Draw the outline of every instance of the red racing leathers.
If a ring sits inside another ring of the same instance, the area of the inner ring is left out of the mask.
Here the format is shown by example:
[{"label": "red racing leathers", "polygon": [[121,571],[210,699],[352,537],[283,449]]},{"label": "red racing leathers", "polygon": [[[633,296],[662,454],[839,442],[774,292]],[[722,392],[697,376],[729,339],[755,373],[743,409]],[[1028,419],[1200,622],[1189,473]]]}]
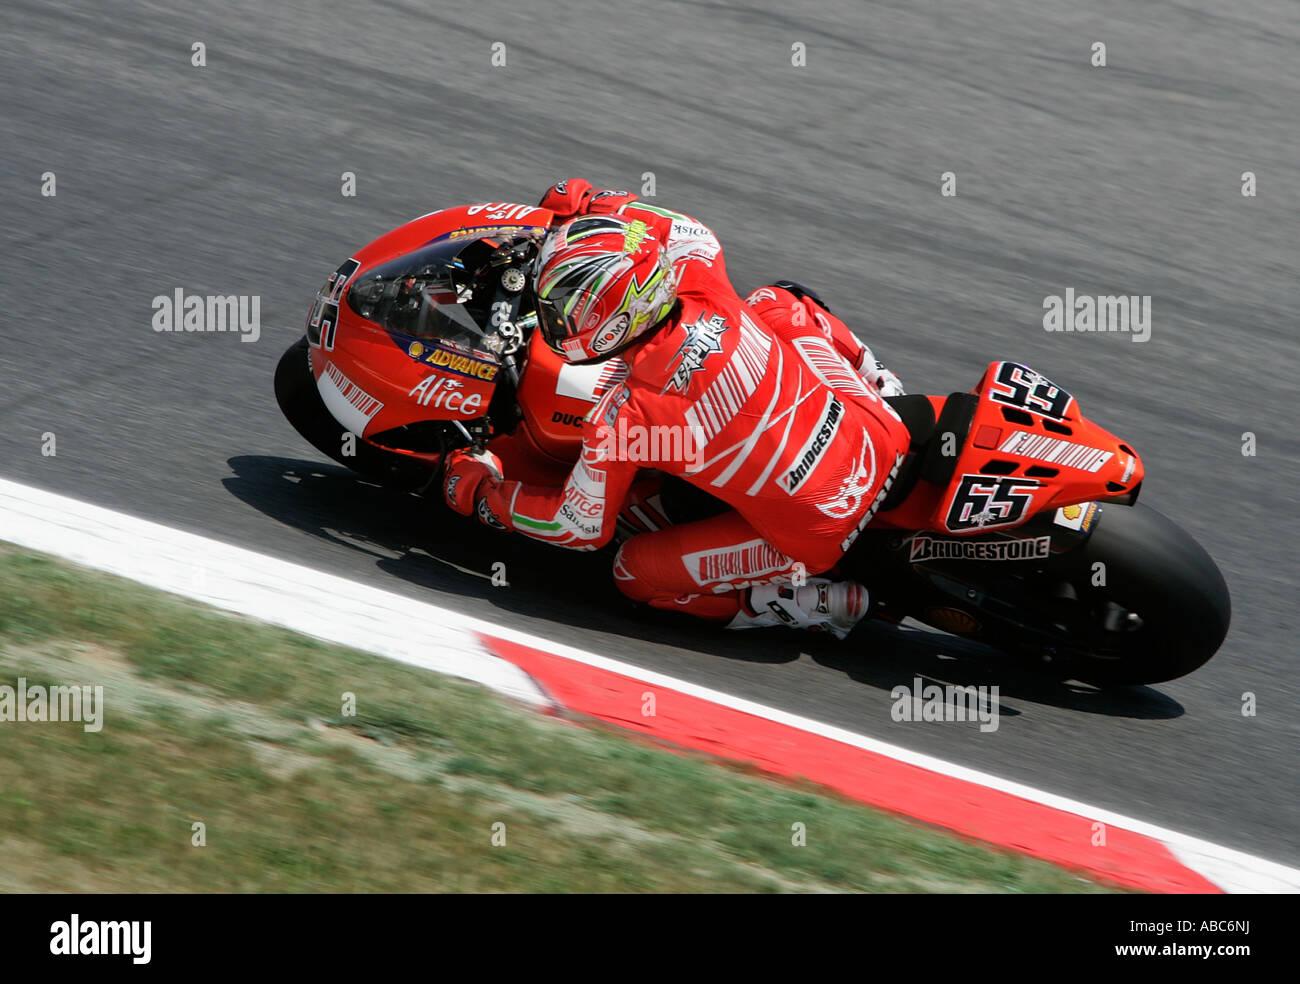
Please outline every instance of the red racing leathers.
[{"label": "red racing leathers", "polygon": [[597,549],[611,540],[619,510],[640,468],[653,468],[685,479],[733,507],[734,512],[632,537],[619,551],[614,572],[619,587],[633,599],[710,618],[731,619],[741,608],[740,587],[788,581],[794,573],[815,574],[831,569],[874,513],[900,463],[908,441],[906,428],[859,371],[869,353],[842,322],[812,300],[777,287],[759,288],[742,303],[727,278],[720,244],[709,229],[688,216],[641,203],[625,192],[594,192],[588,182],[572,179],[551,190],[541,203],[565,218],[591,211],[610,211],[648,223],[667,246],[677,279],[678,307],[662,326],[623,352],[616,382],[585,419],[583,455],[561,488],[551,490],[487,476],[477,488],[477,510],[483,520],[568,548]]}]

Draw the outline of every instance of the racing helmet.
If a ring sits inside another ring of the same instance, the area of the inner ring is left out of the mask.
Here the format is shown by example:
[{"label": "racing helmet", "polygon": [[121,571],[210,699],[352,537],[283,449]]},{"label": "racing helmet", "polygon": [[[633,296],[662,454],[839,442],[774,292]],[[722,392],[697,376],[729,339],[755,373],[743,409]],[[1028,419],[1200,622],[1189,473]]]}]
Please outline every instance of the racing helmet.
[{"label": "racing helmet", "polygon": [[598,361],[617,354],[666,319],[676,303],[676,278],[664,244],[645,222],[616,215],[585,215],[567,221],[551,232],[537,257],[534,283],[539,326],[547,343],[571,364]]}]

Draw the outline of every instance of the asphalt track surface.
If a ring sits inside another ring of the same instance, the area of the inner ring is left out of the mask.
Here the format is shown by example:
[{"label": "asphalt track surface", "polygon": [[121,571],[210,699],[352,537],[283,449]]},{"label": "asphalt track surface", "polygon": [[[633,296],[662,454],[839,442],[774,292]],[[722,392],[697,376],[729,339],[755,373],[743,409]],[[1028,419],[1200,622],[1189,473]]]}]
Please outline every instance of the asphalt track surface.
[{"label": "asphalt track surface", "polygon": [[[1296,415],[1300,8],[1290,2],[870,4],[847,0],[798,8],[765,0],[758,10],[720,3],[379,3],[61,4],[8,0],[0,11],[3,175],[0,179],[0,474],[451,607],[1292,864],[1299,864],[1296,653],[1297,459]],[[988,669],[977,647],[921,629],[864,628],[847,648],[786,632],[731,634],[633,612],[613,599],[605,558],[573,556],[480,532],[426,503],[385,493],[322,461],[278,415],[269,383],[280,351],[297,338],[315,288],[352,250],[394,225],[435,208],[475,201],[534,200],[551,180],[577,173],[601,185],[639,189],[644,171],[655,173],[657,202],[690,212],[717,229],[740,291],[785,275],[814,285],[916,392],[967,389],[991,358],[1025,360],[1074,392],[1087,413],[1137,447],[1149,470],[1143,498],[1187,527],[1221,564],[1234,598],[1234,627],[1218,657],[1185,680],[1103,694]],[[931,681],[1001,686],[1001,727],[892,722],[890,688],[920,674]],[[153,332],[151,298],[174,291],[261,295],[262,338]],[[1152,338],[1045,332],[1043,298],[1071,287],[1082,293],[1152,295]],[[507,562],[509,589],[446,564],[487,572],[494,559]],[[1093,41],[1107,43],[1107,68],[1089,65]],[[357,173],[357,197],[340,195],[341,172]],[[1256,172],[1258,197],[1241,196],[1241,173]],[[940,195],[942,172],[957,174],[957,197]],[[192,42],[207,44],[207,67],[191,66]],[[56,172],[57,196],[39,194],[44,171]],[[493,42],[506,43],[506,66],[491,65]],[[1244,431],[1256,434],[1258,455],[1241,454]],[[791,65],[793,43],[806,44],[807,65]],[[1242,716],[1243,693],[1256,695],[1258,715]],[[41,455],[43,433],[56,434],[56,456]]]}]

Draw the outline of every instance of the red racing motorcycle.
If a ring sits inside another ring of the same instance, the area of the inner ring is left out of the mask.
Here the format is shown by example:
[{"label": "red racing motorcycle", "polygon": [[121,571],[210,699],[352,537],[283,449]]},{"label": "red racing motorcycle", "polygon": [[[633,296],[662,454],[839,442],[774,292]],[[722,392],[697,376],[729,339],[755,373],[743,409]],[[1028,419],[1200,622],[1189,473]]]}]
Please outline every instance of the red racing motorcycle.
[{"label": "red racing motorcycle", "polygon": [[[889,398],[910,433],[872,519],[844,556],[840,572],[870,587],[873,617],[898,622],[908,617],[947,632],[982,641],[1054,675],[1101,685],[1152,683],[1180,677],[1203,665],[1221,646],[1230,623],[1230,599],[1222,574],[1200,545],[1165,515],[1136,503],[1145,471],[1133,448],[1083,416],[1072,395],[1025,364],[992,362],[970,392]],[[485,203],[432,212],[383,235],[343,262],[318,292],[303,337],[283,354],[274,376],[277,401],[287,419],[320,453],[393,489],[439,494],[442,458],[457,447],[487,448],[500,457],[510,478],[553,487],[561,484],[580,453],[583,419],[613,381],[607,365],[567,365],[536,332],[530,265],[553,217],[547,209],[513,203]],[[619,536],[710,516],[726,507],[705,492],[675,477],[648,471],[619,515]]]}]

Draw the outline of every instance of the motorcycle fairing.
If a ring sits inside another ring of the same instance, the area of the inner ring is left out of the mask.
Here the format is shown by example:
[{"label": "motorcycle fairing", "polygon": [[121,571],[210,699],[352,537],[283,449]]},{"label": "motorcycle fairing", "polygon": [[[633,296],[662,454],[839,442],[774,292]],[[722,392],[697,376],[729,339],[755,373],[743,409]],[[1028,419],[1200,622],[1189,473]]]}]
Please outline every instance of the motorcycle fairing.
[{"label": "motorcycle fairing", "polygon": [[[941,443],[930,450],[928,471],[902,505],[881,516],[878,525],[966,536],[1020,525],[1042,512],[1096,500],[1134,501],[1144,476],[1144,468],[1136,452],[1109,432],[1083,417],[1075,399],[1045,376],[1018,362],[991,362],[972,392],[975,398],[968,414],[943,413],[947,401],[934,397],[940,422],[929,441]],[[959,394],[947,399],[964,405],[971,399]]]},{"label": "motorcycle fairing", "polygon": [[[547,209],[513,203],[482,203],[428,213],[381,236],[357,252],[334,273],[318,295],[307,321],[312,370],[328,406],[343,413],[347,427],[366,441],[390,431],[435,420],[467,422],[486,413],[499,378],[499,363],[491,353],[474,344],[491,326],[466,308],[454,265],[466,246],[483,240],[504,241],[523,235],[543,235],[553,216]],[[384,309],[375,287],[377,276],[394,277],[381,282],[386,287],[401,274],[424,275],[419,284],[421,303],[408,323]],[[381,440],[379,445],[410,456],[410,452]],[[367,284],[375,296],[365,304]]]}]

